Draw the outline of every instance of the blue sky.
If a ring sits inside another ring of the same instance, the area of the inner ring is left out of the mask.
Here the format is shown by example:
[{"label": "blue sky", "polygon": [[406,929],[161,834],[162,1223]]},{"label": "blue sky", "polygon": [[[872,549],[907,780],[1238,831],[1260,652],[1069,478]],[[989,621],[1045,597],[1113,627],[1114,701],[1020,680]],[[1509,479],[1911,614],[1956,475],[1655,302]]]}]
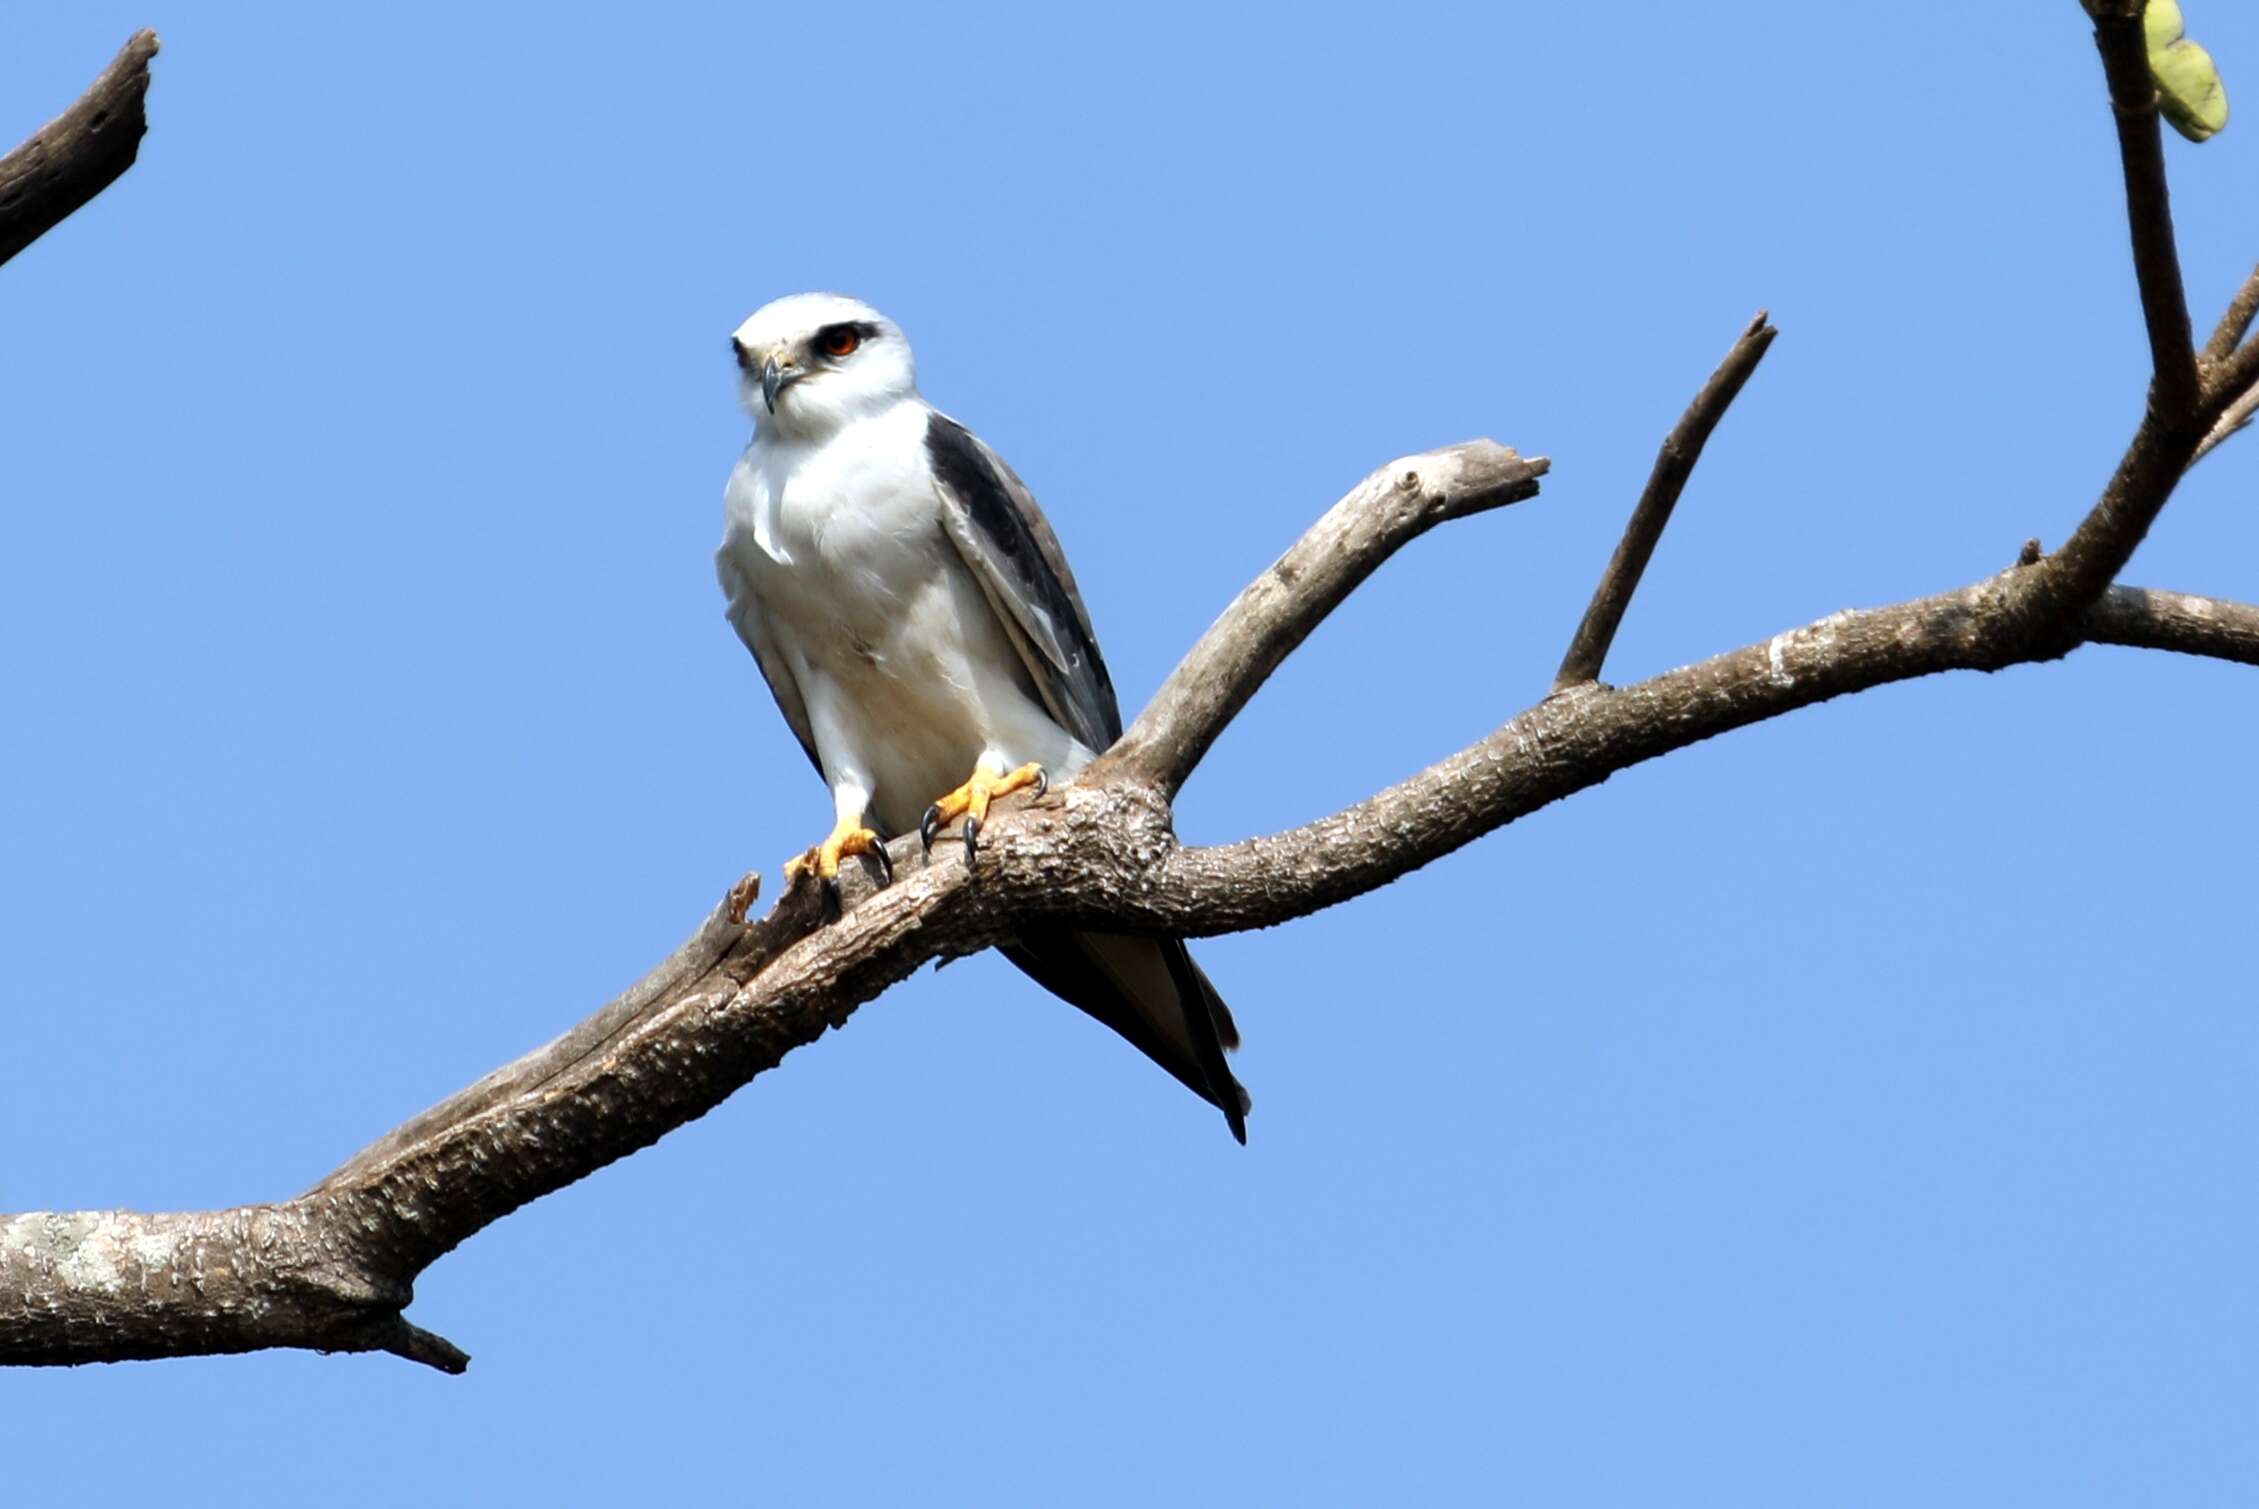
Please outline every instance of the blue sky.
[{"label": "blue sky", "polygon": [[[1554,458],[1543,498],[1416,544],[1331,620],[1242,716],[1184,793],[1179,826],[1195,842],[1279,829],[1356,799],[1481,734],[1542,692],[1665,429],[1756,307],[1784,332],[1707,455],[1609,664],[1628,681],[1821,616],[1969,581],[2076,523],[2137,417],[2144,360],[2101,75],[2076,5],[1961,6],[1948,24],[1822,5],[1388,8],[1269,21],[1220,7],[998,12],[822,7],[308,10],[25,6],[0,57],[0,135],[15,140],[68,101],[138,24],[164,35],[141,164],[0,275],[0,408],[9,441],[0,608],[0,963],[10,979],[0,1209],[227,1205],[293,1194],[393,1123],[569,1025],[665,954],[731,882],[818,837],[830,811],[723,616],[710,565],[723,477],[746,436],[724,338],[755,305],[808,286],[868,296],[912,335],[929,395],[995,443],[1046,500],[1133,711],[1233,592],[1374,465],[1479,434]],[[290,1354],[0,1375],[10,1494],[230,1504],[261,1481],[334,1505],[702,1498],[786,1504],[1533,1502],[1572,1505],[2223,1503],[2250,1491],[2255,1335],[2250,896],[2259,681],[2231,667],[2097,648],[2056,665],[1906,685],[1796,715],[1630,772],[1345,909],[1199,949],[1245,1028],[1251,1147],[1129,1048],[990,958],[913,979],[700,1123],[488,1231],[425,1275],[413,1314],[475,1354],[459,1380],[391,1360]],[[2201,466],[2134,563],[2141,583],[2259,597],[2258,438]],[[2251,119],[2199,150],[2168,141],[2190,290],[2204,325],[2259,253]],[[2243,102],[2259,98],[2259,15],[2198,0],[2189,19]]]}]

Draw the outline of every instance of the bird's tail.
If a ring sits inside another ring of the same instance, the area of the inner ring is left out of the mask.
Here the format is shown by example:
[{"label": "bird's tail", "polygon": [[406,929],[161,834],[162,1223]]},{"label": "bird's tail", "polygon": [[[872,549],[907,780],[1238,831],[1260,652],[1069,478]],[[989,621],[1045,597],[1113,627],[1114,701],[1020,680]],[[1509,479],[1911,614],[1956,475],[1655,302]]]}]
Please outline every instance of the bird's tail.
[{"label": "bird's tail", "polygon": [[1000,951],[1039,983],[1113,1029],[1193,1091],[1221,1109],[1236,1139],[1244,1145],[1251,1099],[1231,1072],[1224,1054],[1239,1045],[1239,1032],[1228,1008],[1180,940],[1116,934],[1055,932],[1024,937]]}]

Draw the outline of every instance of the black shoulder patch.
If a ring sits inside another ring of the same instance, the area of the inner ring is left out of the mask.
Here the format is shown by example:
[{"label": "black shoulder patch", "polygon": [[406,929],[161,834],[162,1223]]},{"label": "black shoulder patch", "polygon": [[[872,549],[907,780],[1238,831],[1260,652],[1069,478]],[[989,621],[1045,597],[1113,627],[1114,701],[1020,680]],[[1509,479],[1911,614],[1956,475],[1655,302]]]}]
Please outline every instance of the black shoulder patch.
[{"label": "black shoulder patch", "polygon": [[1023,587],[1046,608],[1068,660],[1068,682],[1103,735],[1101,749],[1121,736],[1121,719],[1109,673],[1089,631],[1081,605],[1063,583],[982,447],[966,429],[938,411],[930,417],[925,444],[938,480],[962,501],[972,523],[1020,577]]},{"label": "black shoulder patch", "polygon": [[975,523],[1008,556],[1018,562],[1037,555],[1027,531],[968,431],[937,411],[929,421],[926,443],[931,461],[942,482],[963,499]]}]

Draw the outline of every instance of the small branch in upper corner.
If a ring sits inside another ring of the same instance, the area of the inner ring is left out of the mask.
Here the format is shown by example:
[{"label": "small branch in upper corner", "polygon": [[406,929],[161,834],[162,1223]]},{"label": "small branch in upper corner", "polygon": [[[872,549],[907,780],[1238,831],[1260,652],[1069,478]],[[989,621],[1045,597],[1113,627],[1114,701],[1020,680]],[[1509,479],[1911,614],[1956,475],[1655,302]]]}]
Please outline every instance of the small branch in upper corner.
[{"label": "small branch in upper corner", "polygon": [[96,196],[134,164],[146,128],[145,97],[150,83],[149,64],[160,48],[155,32],[145,29],[131,37],[103,73],[76,102],[0,160],[0,264],[7,261]]},{"label": "small branch in upper corner", "polygon": [[1574,636],[1554,682],[1555,692],[1597,679],[1629,604],[1675,505],[1709,437],[1778,334],[1762,309],[1745,329],[1663,443],[1648,482]]}]

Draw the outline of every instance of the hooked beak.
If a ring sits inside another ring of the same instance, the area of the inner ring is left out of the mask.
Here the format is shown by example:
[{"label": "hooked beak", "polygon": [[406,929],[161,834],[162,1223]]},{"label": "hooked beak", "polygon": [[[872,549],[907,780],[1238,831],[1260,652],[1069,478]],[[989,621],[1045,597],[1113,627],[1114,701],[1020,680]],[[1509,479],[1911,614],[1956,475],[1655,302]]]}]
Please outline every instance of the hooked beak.
[{"label": "hooked beak", "polygon": [[805,375],[802,368],[785,369],[773,355],[765,363],[762,370],[761,385],[765,406],[772,415],[775,411],[777,398],[782,391]]}]

